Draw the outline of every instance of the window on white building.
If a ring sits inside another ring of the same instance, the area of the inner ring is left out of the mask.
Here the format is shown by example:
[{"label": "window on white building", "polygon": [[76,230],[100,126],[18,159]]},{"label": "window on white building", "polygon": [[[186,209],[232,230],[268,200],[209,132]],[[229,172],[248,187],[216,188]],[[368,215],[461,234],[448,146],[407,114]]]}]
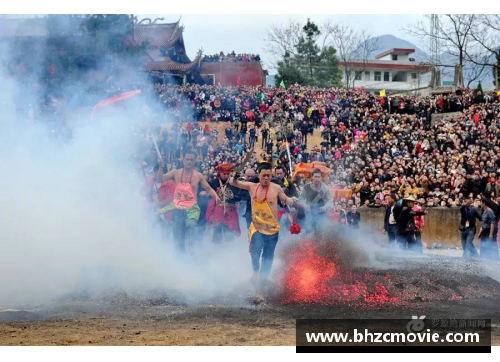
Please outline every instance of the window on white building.
[{"label": "window on white building", "polygon": [[377,81],[381,81],[381,72],[379,72],[375,71],[374,74],[374,80]]},{"label": "window on white building", "polygon": [[394,54],[393,53],[392,58],[393,61],[397,61],[398,59],[398,55]]},{"label": "window on white building", "polygon": [[370,71],[365,71],[365,81],[370,81]]},{"label": "window on white building", "polygon": [[417,78],[417,73],[411,73],[411,78],[414,80],[418,79]]},{"label": "window on white building", "polygon": [[355,80],[357,81],[361,81],[362,79],[362,72],[358,71],[355,71]]},{"label": "window on white building", "polygon": [[384,82],[389,82],[390,80],[390,73],[388,72],[384,72]]}]

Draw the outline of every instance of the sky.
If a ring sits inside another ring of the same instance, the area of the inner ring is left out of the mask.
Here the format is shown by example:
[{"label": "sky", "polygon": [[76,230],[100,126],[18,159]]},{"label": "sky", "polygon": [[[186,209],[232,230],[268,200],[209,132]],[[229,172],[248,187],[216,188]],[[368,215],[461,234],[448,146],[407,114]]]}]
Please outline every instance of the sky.
[{"label": "sky", "polygon": [[185,15],[176,15],[172,14],[164,15],[157,14],[151,15],[138,15],[139,19],[164,17],[163,22],[174,22],[181,18],[181,24],[185,26],[184,37],[186,51],[192,60],[201,47],[204,54],[215,54],[221,51],[225,53],[231,52],[260,54],[265,66],[270,57],[264,50],[265,44],[264,39],[270,26],[274,24],[286,23],[290,18],[302,20],[304,23],[309,18],[317,24],[322,23],[325,19],[330,18],[337,22],[351,25],[361,30],[365,29],[374,36],[390,34],[418,45],[418,40],[405,33],[402,27],[424,19],[423,15],[410,14],[406,15],[270,15],[197,15],[193,14]]}]

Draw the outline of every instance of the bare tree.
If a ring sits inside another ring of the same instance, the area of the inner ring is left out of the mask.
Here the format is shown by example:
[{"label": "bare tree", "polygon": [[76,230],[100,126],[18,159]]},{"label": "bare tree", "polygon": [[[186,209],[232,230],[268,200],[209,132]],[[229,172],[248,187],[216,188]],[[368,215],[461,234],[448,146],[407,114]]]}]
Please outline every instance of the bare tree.
[{"label": "bare tree", "polygon": [[303,25],[299,20],[289,19],[288,22],[280,24],[273,24],[268,30],[264,39],[263,39],[266,43],[265,50],[274,58],[271,62],[270,66],[275,67],[278,61],[279,61],[286,57],[293,56],[293,57],[297,56],[296,49],[302,31]]},{"label": "bare tree", "polygon": [[483,64],[477,64],[469,60],[464,68],[464,83],[466,88],[470,88],[474,82],[481,82],[485,80],[488,75],[488,67]]},{"label": "bare tree", "polygon": [[491,68],[493,72],[494,82],[497,90],[499,86],[500,74],[500,15],[496,14],[487,14],[485,15],[477,15],[475,24],[471,31],[471,35],[474,41],[473,48],[467,50],[466,55],[468,60],[477,66]]},{"label": "bare tree", "polygon": [[364,30],[358,30],[348,25],[342,24],[336,24],[332,21],[328,19],[322,24],[322,32],[324,36],[323,40],[323,44],[327,46],[333,46],[336,50],[344,71],[344,83],[347,88],[354,87],[356,77],[364,72],[366,64],[370,58],[372,53],[379,49],[379,43],[377,38],[372,38],[372,36]]},{"label": "bare tree", "polygon": [[[434,38],[438,40],[442,51],[448,57],[440,57],[440,63],[431,65],[438,67],[453,68],[457,66],[459,81],[463,80],[463,70],[464,66],[467,61],[467,50],[473,40],[472,35],[472,30],[474,26],[477,14],[446,14],[444,15],[438,15],[439,20],[437,23],[437,28],[435,32],[431,30],[430,21],[430,15],[425,15],[429,19],[429,23],[420,21],[405,28],[406,32],[423,40],[424,44],[429,44],[431,39]],[[464,84],[456,84],[460,87]]]}]

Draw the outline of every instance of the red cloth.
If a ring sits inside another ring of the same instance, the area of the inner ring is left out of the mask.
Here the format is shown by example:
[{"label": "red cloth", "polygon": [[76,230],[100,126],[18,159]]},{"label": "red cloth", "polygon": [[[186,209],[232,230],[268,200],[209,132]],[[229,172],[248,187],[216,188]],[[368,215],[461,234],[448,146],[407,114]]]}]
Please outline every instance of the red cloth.
[{"label": "red cloth", "polygon": [[158,191],[158,198],[160,202],[164,205],[166,205],[173,201],[174,195],[175,186],[175,182],[172,180],[168,180],[162,182]]},{"label": "red cloth", "polygon": [[224,206],[221,204],[216,206],[216,199],[212,198],[207,208],[206,214],[206,218],[208,225],[215,226],[219,224],[223,224],[228,226],[231,231],[238,237],[241,233],[239,222],[239,218],[236,207],[232,205],[226,207],[226,213],[224,213]]},{"label": "red cloth", "polygon": [[[420,231],[421,230],[422,230],[425,225],[425,221],[424,216],[414,216],[415,224],[416,229]],[[415,205],[413,208],[413,211],[422,211],[422,209],[419,205]]]},{"label": "red cloth", "polygon": [[111,104],[117,103],[129,98],[137,95],[141,93],[141,90],[133,90],[135,91],[126,92],[122,93],[110,98],[103,100],[98,103],[93,107],[93,111],[95,111],[100,108],[104,107]]},{"label": "red cloth", "polygon": [[246,116],[247,116],[249,122],[255,122],[255,116],[253,111],[250,110],[246,112]]},{"label": "red cloth", "polygon": [[479,114],[477,112],[473,117],[474,121],[476,124],[476,125],[480,122],[481,118]]},{"label": "red cloth", "polygon": [[339,222],[340,216],[340,215],[337,211],[333,210],[333,212],[332,210],[330,214],[330,218],[334,223]]},{"label": "red cloth", "polygon": [[[175,183],[173,180],[168,180],[162,182],[158,191],[158,198],[160,202],[162,207],[166,206],[167,205],[171,202],[172,202],[174,197]],[[163,214],[163,216],[164,220],[169,223],[172,221],[172,213],[173,212],[169,211]]]}]

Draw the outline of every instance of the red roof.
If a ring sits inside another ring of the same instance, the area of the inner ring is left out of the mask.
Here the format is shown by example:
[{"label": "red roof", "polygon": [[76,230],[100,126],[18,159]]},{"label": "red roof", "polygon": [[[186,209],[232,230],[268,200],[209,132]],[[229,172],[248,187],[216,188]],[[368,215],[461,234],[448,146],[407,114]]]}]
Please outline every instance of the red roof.
[{"label": "red roof", "polygon": [[198,65],[201,59],[201,53],[199,53],[197,57],[190,63],[184,64],[175,62],[169,59],[160,61],[150,61],[145,65],[144,70],[149,71],[176,71],[185,72],[189,70],[195,66]]},{"label": "red roof", "polygon": [[378,59],[392,53],[406,53],[410,54],[415,52],[415,49],[407,48],[393,48],[391,49],[386,51],[376,56],[375,58]]},{"label": "red roof", "polygon": [[341,62],[341,67],[345,64],[352,68],[362,68],[391,69],[399,70],[416,71],[427,72],[431,71],[431,65],[421,64],[401,64],[389,63],[367,62],[366,63],[360,62]]}]

